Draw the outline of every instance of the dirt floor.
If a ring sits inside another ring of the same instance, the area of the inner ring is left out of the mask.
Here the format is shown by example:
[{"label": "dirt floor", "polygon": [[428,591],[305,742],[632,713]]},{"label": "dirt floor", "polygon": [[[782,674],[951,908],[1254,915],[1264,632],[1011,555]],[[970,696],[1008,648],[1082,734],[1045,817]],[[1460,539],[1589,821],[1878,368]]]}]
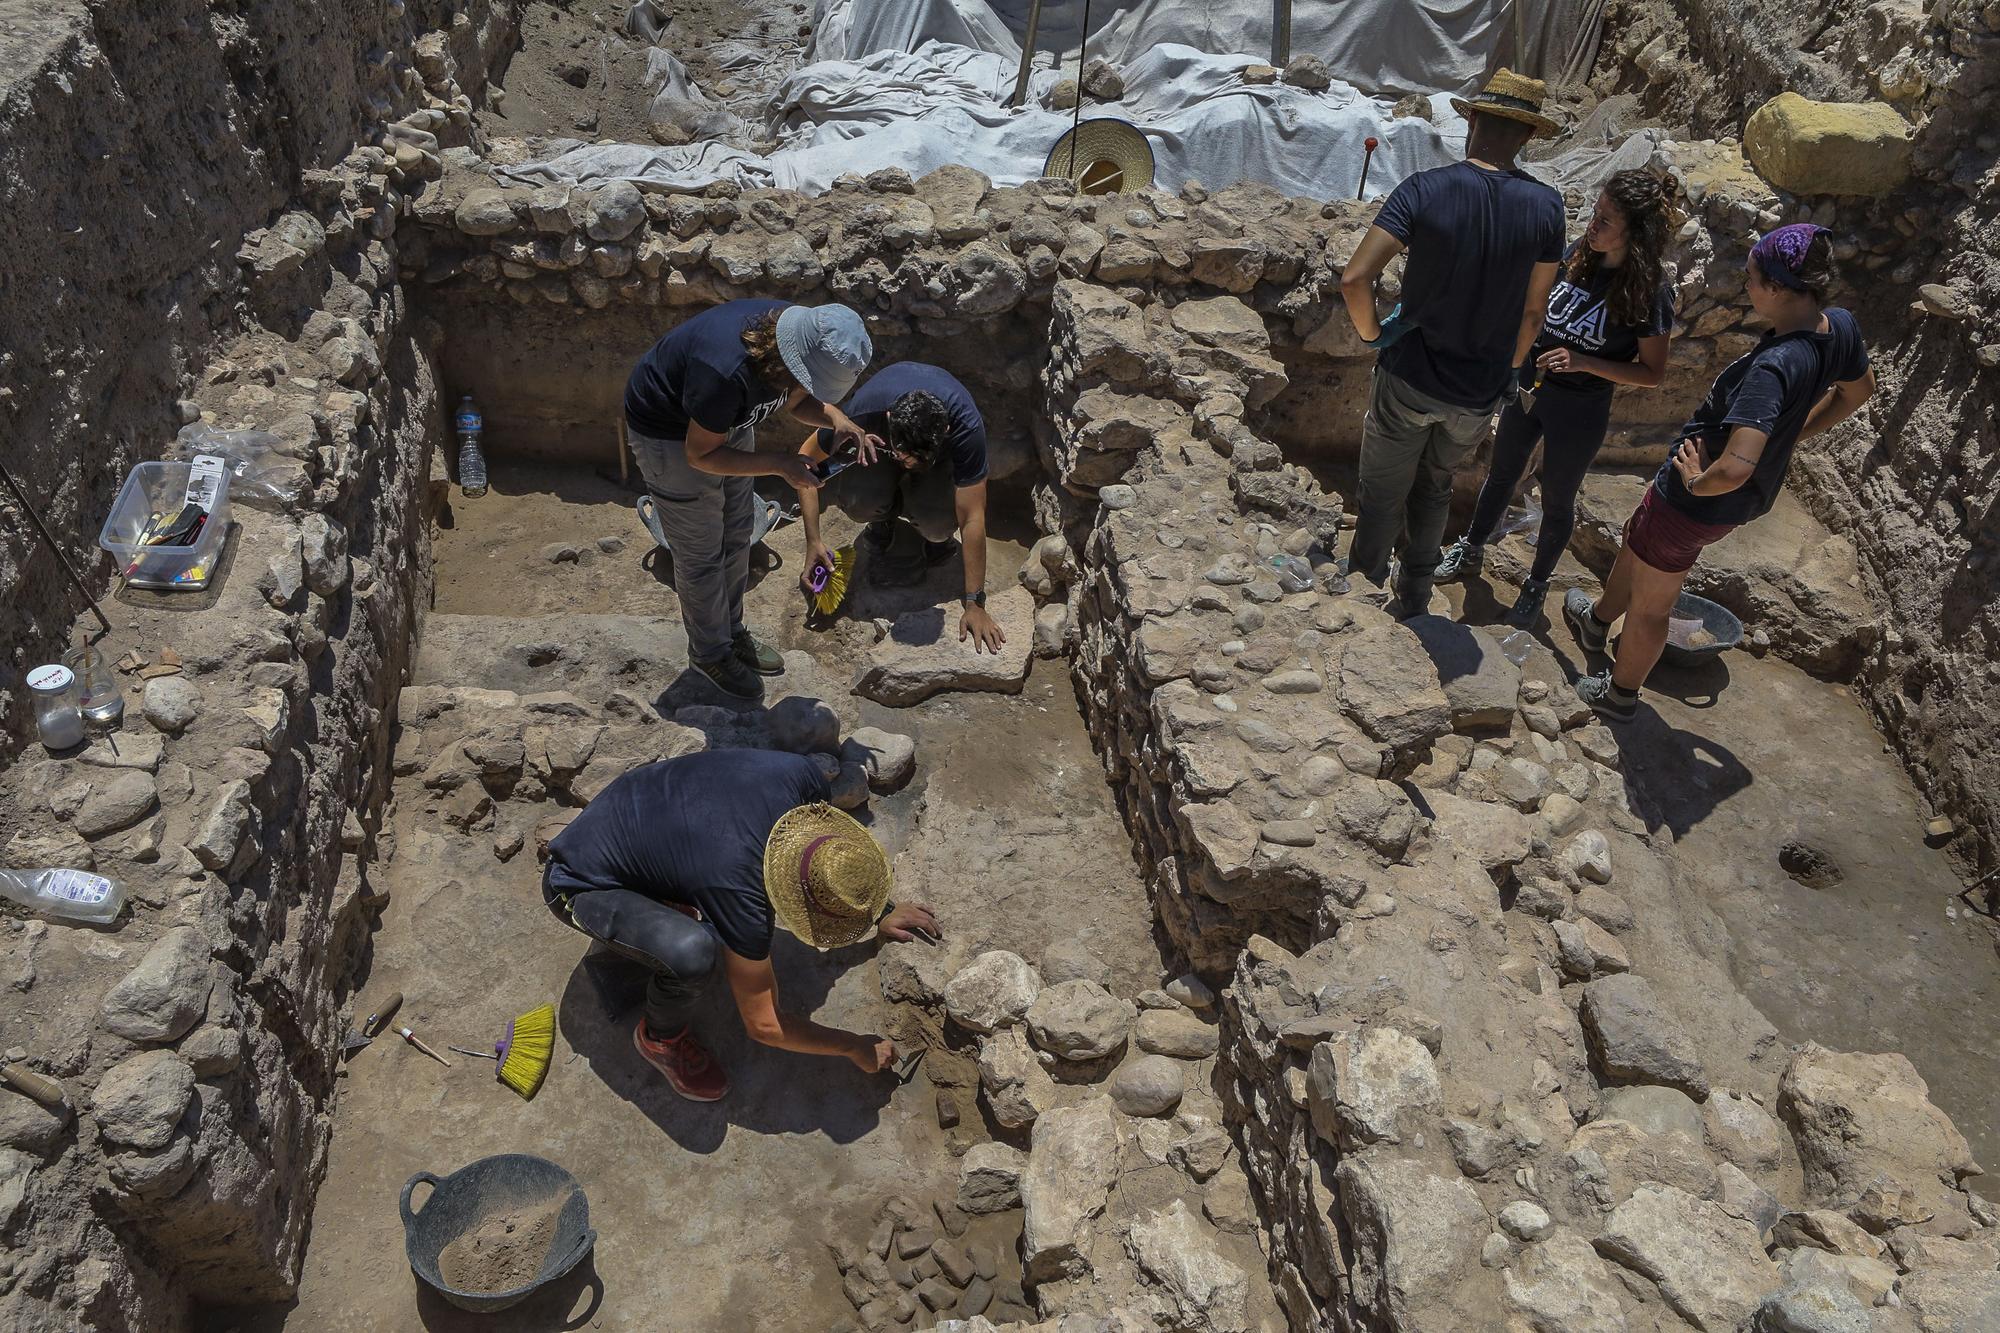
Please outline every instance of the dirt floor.
[{"label": "dirt floor", "polygon": [[[587,0],[537,0],[523,8],[519,45],[495,80],[505,93],[478,113],[480,129],[494,137],[607,139],[644,144],[656,142],[647,118],[655,87],[648,77],[648,46],[622,33],[628,5]],[[674,0],[661,46],[682,61],[697,88],[725,104],[743,121],[742,133],[723,137],[748,147],[763,135],[763,111],[779,81],[798,67],[810,34],[811,6],[798,0]]]},{"label": "dirt floor", "polygon": [[[1990,1171],[2000,1160],[2000,1034],[1986,1018],[2000,1009],[2000,930],[1971,910],[1947,855],[1924,844],[1925,814],[1917,793],[1848,690],[1815,679],[1779,659],[1732,651],[1697,671],[1661,665],[1650,680],[1638,720],[1619,731],[1634,808],[1675,838],[1675,855],[1720,922],[1728,964],[1744,992],[1787,1041],[1813,1040],[1836,1050],[1904,1052]],[[1454,605],[1474,620],[1496,619],[1515,591],[1495,580],[1450,590]],[[1556,609],[1566,586],[1596,590],[1596,579],[1566,555],[1546,604]],[[1566,628],[1544,624],[1537,634],[1573,666],[1580,655]],[[1785,859],[1823,887],[1810,887],[1779,860],[1788,845],[1802,848]],[[2000,1198],[1992,1175],[1967,1182],[1988,1197]],[[1522,537],[1512,539],[1524,559],[1532,550]]]},{"label": "dirt floor", "polygon": [[[391,1037],[365,1048],[349,1064],[298,1299],[235,1328],[300,1330],[500,1327],[455,1311],[413,1279],[403,1254],[396,1196],[415,1171],[445,1173],[489,1152],[530,1151],[560,1162],[585,1185],[598,1238],[593,1263],[504,1317],[506,1328],[823,1330],[850,1312],[823,1242],[847,1228],[867,1228],[874,1209],[892,1193],[951,1197],[957,1174],[926,1067],[904,1088],[844,1064],[753,1047],[718,987],[697,1019],[736,1085],[724,1103],[702,1107],[678,1100],[632,1050],[629,1035],[643,979],[627,967],[584,967],[584,942],[543,908],[533,853],[497,862],[487,840],[443,831],[415,792],[398,802],[390,890],[361,995],[404,992],[403,1019],[434,1043],[486,1046],[514,1014],[554,999],[561,1017],[548,1085],[527,1104],[493,1080],[490,1064],[457,1056],[448,1070]],[[1036,957],[1047,943],[1079,935],[1111,965],[1119,991],[1130,994],[1164,976],[1143,886],[1061,663],[1039,663],[1021,696],[945,696],[899,711],[834,697],[868,638],[866,620],[818,637],[803,629],[793,579],[802,536],[794,525],[773,540],[785,563],[753,588],[751,622],[790,649],[812,644],[820,667],[781,681],[918,740],[919,777],[906,790],[873,800],[868,817],[896,861],[899,894],[931,901],[949,933]],[[627,490],[584,472],[499,464],[487,497],[454,501],[453,525],[438,534],[436,596],[415,683],[650,695],[665,686],[683,658],[670,589],[661,585]],[[776,958],[786,1003],[834,1026],[906,1036],[908,1016],[882,1001],[873,943],[818,956],[780,933]],[[856,594],[862,616],[947,600],[960,571],[951,563],[922,588]],[[992,542],[988,586],[1007,587],[1026,549],[999,515],[1005,538]],[[542,552],[556,537],[591,550],[582,562],[551,562]],[[978,1222],[997,1237],[1011,1255],[1019,1213]],[[967,1091],[958,1143],[987,1136]],[[594,539],[618,535],[627,544],[607,555]],[[835,516],[828,533],[843,539],[852,527]]]}]

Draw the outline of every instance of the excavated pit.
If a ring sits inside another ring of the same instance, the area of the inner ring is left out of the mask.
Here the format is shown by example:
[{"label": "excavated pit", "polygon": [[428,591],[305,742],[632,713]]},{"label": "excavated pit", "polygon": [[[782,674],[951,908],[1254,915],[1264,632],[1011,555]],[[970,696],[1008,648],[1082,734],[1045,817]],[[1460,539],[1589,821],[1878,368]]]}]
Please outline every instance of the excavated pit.
[{"label": "excavated pit", "polygon": [[[696,198],[534,192],[491,175],[490,134],[637,131],[631,62],[570,68],[607,47],[568,5],[532,6],[526,64],[505,70],[522,6],[423,0],[375,8],[1,5],[0,202],[31,228],[105,244],[0,247],[1,369],[19,466],[69,550],[87,551],[103,502],[181,420],[270,430],[300,498],[241,509],[219,593],[198,612],[120,598],[106,652],[182,656],[192,721],[128,698],[127,751],[17,755],[0,776],[9,863],[93,865],[128,882],[135,906],[116,932],[8,919],[0,1048],[66,1087],[60,1117],[0,1090],[0,1322],[19,1329],[481,1327],[421,1288],[402,1261],[393,1198],[409,1174],[511,1149],[548,1154],[585,1179],[600,1237],[592,1264],[509,1318],[512,1326],[822,1328],[936,1321],[982,1299],[987,1316],[1126,1313],[1157,1329],[1791,1326],[1814,1301],[1881,1328],[1987,1326],[2000,1302],[1993,1188],[1971,1163],[2000,1157],[2000,1041],[1968,1016],[2000,1006],[1992,931],[1956,874],[1992,864],[1993,436],[1992,99],[2000,22],[1964,2],[1820,17],[1794,42],[1786,6],[1620,3],[1587,98],[1628,91],[1671,132],[1654,159],[1681,179],[1680,337],[1666,388],[1621,399],[1604,470],[1590,478],[1558,586],[1596,586],[1661,435],[1755,334],[1741,295],[1743,250],[1781,217],[1833,225],[1884,386],[1870,411],[1804,451],[1779,509],[1709,552],[1691,585],[1752,625],[1751,652],[1654,681],[1645,722],[1613,737],[1573,707],[1574,650],[1559,630],[1483,697],[1332,579],[1290,595],[1257,575],[1272,552],[1336,550],[1369,364],[1340,313],[1336,282],[1371,210],[1243,187],[1088,201],[1048,183],[998,191],[962,170],[844,180],[823,198],[718,185]],[[784,1057],[748,1046],[719,992],[701,1017],[739,1083],[723,1108],[675,1102],[629,1048],[635,977],[596,965],[538,903],[536,839],[629,765],[702,746],[775,743],[774,714],[723,707],[686,676],[670,589],[633,516],[613,441],[629,362],[681,314],[739,294],[845,301],[869,312],[881,360],[936,360],[970,384],[996,430],[992,589],[1039,652],[1011,694],[949,692],[893,709],[849,689],[942,624],[955,571],[916,591],[859,593],[853,617],[818,635],[798,625],[795,528],[753,593],[753,616],[789,653],[785,690],[917,742],[916,776],[865,815],[947,920],[948,947],[780,953],[788,997],[826,1019],[933,1047],[907,1088]],[[1745,113],[1788,83],[1834,102],[1885,96],[1912,124],[1910,185],[1885,200],[1775,189],[1752,172],[1735,138]],[[1041,1062],[1019,1025],[984,1038],[950,1015],[944,983],[985,947],[1102,984],[1139,1013],[1110,1057]],[[338,1061],[346,1026],[390,987],[426,1038],[478,1047],[536,1003],[560,1005],[556,1068],[534,1102],[387,1040]],[[0,549],[1,613],[21,660],[72,640],[77,605],[29,546]],[[683,6],[674,36],[755,22],[772,55],[738,91],[743,111],[796,56],[798,8]],[[466,391],[487,410],[495,489],[467,503],[448,486],[446,415]],[[1490,622],[1527,557],[1517,536],[1432,609]],[[1126,1116],[1100,1094],[1161,1046],[1179,1075],[1176,1111]]]}]

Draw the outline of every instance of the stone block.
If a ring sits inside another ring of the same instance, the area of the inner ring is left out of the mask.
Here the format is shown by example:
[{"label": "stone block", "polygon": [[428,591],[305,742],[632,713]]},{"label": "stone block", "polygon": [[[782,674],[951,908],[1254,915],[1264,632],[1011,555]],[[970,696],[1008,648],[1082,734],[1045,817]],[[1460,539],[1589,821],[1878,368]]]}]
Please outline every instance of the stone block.
[{"label": "stone block", "polygon": [[1909,178],[1911,167],[1910,126],[1891,105],[1881,102],[1841,103],[1815,102],[1788,90],[1752,112],[1744,127],[1744,151],[1763,177],[1778,187],[1798,195],[1882,196],[1898,188]]}]

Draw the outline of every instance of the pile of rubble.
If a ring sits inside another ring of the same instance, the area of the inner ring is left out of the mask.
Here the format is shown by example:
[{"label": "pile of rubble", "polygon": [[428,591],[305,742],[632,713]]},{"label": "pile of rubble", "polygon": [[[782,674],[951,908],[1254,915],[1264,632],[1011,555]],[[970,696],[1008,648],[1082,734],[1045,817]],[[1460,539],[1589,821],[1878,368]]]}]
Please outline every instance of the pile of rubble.
[{"label": "pile of rubble", "polygon": [[[1016,953],[951,940],[942,949],[896,946],[882,956],[884,997],[920,1011],[936,1044],[926,1056],[927,1074],[941,1088],[940,1119],[959,1125],[958,1087],[975,1095],[993,1139],[961,1126],[952,1146],[962,1154],[955,1208],[978,1218],[1020,1212],[1013,1236],[1031,1301],[1018,1315],[985,1310],[986,1318],[1084,1316],[1130,1321],[1123,1326],[1222,1333],[1275,1326],[1278,1314],[1265,1274],[1249,1180],[1226,1132],[1216,1091],[1216,997],[1198,976],[1186,973],[1128,999],[1112,991],[1110,968],[1073,940],[1049,945],[1035,965]],[[877,1331],[896,1321],[892,1305],[863,1305],[862,1326]]]}]

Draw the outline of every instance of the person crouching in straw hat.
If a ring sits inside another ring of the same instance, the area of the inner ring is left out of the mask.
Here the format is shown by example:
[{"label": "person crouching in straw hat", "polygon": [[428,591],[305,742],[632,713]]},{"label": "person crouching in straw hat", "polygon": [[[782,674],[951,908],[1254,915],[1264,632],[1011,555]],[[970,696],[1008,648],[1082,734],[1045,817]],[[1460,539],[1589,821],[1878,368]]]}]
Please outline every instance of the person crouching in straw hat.
[{"label": "person crouching in straw hat", "polygon": [[829,1028],[782,1009],[770,953],[776,925],[819,950],[855,943],[873,928],[881,939],[910,940],[913,927],[939,936],[936,918],[926,905],[888,903],[892,877],[888,856],[865,828],[829,803],[829,786],[810,757],[762,750],[720,750],[647,764],[614,780],[549,844],[544,900],[559,920],[651,970],[643,1013],[633,1033],[634,1046],[683,1099],[716,1101],[728,1092],[728,1077],[688,1027],[695,1000],[720,966],[750,1037],[783,1050],[845,1057],[865,1072],[880,1072],[896,1060],[896,1045],[883,1037]]},{"label": "person crouching in straw hat", "polygon": [[[1545,85],[1502,68],[1475,97],[1452,102],[1469,123],[1464,161],[1414,174],[1393,189],[1343,272],[1340,292],[1363,343],[1378,351],[1360,456],[1357,522],[1347,568],[1381,587],[1389,582],[1392,547],[1404,538],[1394,600],[1401,619],[1426,612],[1452,495],[1452,477],[1485,436],[1496,408],[1518,388],[1519,373],[1538,334],[1564,246],[1565,218],[1562,196],[1516,167],[1516,156],[1531,138],[1554,133],[1556,124],[1541,113]],[[1399,303],[1385,319],[1377,316],[1374,285],[1393,257],[1408,250]]]}]

